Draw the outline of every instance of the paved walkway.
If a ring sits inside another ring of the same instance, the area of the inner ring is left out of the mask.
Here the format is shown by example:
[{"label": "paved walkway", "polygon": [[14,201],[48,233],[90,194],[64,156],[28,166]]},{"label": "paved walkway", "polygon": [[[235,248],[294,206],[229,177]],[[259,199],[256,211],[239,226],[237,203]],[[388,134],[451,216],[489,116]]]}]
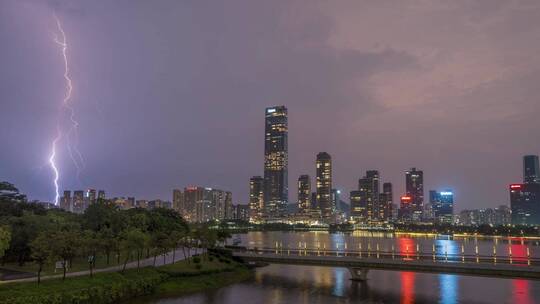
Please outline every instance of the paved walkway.
[{"label": "paved walkway", "polygon": [[[171,264],[173,263],[173,250],[166,255],[164,262],[163,255],[157,256],[155,266],[159,266]],[[113,272],[117,272],[123,270],[123,264],[107,268],[94,269],[93,273]],[[25,282],[30,282],[37,281],[37,276],[35,277],[12,280],[0,281],[0,284],[6,283]],[[66,277],[72,277],[85,276],[90,274],[89,270],[83,271],[66,273]],[[140,267],[153,266],[154,264],[154,257],[149,258],[140,260]],[[182,248],[176,250],[175,258],[175,262],[177,262],[184,259]],[[45,280],[58,278],[62,278],[63,274],[61,273],[59,274],[43,276],[42,275],[41,280]],[[137,268],[137,261],[126,263],[126,269],[132,269]],[[191,256],[195,253],[191,250]],[[187,255],[187,249],[186,252]]]}]

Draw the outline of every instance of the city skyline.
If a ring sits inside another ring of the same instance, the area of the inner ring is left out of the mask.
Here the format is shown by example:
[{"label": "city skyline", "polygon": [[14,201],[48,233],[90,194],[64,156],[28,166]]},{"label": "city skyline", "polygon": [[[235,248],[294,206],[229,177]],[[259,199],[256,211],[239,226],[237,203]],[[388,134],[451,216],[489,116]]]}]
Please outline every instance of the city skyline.
[{"label": "city skyline", "polygon": [[[296,178],[303,173],[314,177],[313,158],[319,151],[326,151],[333,157],[333,185],[346,196],[366,170],[379,170],[381,179],[392,183],[396,202],[405,190],[403,172],[412,166],[424,170],[424,190],[453,188],[457,210],[491,207],[509,203],[508,184],[522,180],[522,155],[540,153],[540,147],[529,136],[540,128],[537,81],[539,66],[529,37],[535,37],[537,27],[528,26],[521,36],[507,35],[504,28],[521,29],[520,19],[534,20],[538,9],[516,3],[464,10],[457,5],[439,6],[435,4],[402,5],[399,11],[413,20],[402,25],[392,18],[395,9],[376,3],[361,11],[351,2],[328,9],[323,3],[230,3],[231,9],[211,9],[204,4],[160,3],[151,6],[160,13],[146,15],[142,24],[139,15],[149,4],[126,6],[112,2],[102,6],[76,1],[68,5],[13,1],[1,3],[0,39],[11,42],[0,51],[0,63],[11,73],[1,74],[1,101],[4,109],[0,115],[3,142],[12,143],[0,156],[0,179],[15,183],[32,199],[53,200],[52,173],[46,163],[65,86],[61,54],[50,33],[56,29],[54,14],[61,20],[71,46],[68,51],[74,88],[72,101],[80,122],[79,147],[87,162],[79,183],[66,150],[58,150],[61,170],[60,189],[105,189],[110,195],[170,199],[172,188],[192,184],[232,190],[236,202],[247,203],[249,189],[246,182],[252,175],[263,174],[261,108],[284,103],[289,111],[289,203],[295,203]],[[455,32],[471,35],[449,35],[442,41],[436,33],[449,27]],[[252,18],[259,20],[251,29],[243,27]],[[125,36],[127,29],[139,33],[138,37]],[[112,12],[123,11],[122,23]],[[349,10],[368,15],[350,17]],[[226,19],[230,29],[221,26]],[[387,32],[386,28],[407,38]],[[378,28],[372,34],[364,30]]]}]

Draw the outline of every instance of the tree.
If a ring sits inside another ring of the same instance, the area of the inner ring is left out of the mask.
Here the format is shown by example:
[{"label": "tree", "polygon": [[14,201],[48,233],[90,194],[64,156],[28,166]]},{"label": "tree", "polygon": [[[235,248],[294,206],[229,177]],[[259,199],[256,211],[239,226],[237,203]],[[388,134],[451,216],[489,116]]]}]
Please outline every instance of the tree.
[{"label": "tree", "polygon": [[102,239],[98,238],[96,233],[90,230],[86,230],[81,237],[81,244],[83,249],[83,253],[88,257],[88,262],[89,266],[90,276],[93,277],[93,271],[95,267],[96,262],[96,258],[98,253],[102,247]]},{"label": "tree", "polygon": [[140,261],[144,248],[148,244],[148,235],[137,229],[132,228],[124,232],[122,236],[121,247],[126,252],[126,256],[123,267],[123,271],[125,271],[127,263],[132,252],[136,250],[137,260],[137,269],[141,268],[140,267]]},{"label": "tree", "polygon": [[75,231],[59,231],[51,234],[49,238],[49,241],[52,247],[51,250],[53,257],[57,257],[62,259],[63,275],[63,280],[65,280],[68,260],[70,263],[77,254],[78,249],[80,248],[81,240],[79,232]]},{"label": "tree", "polygon": [[0,227],[0,258],[3,257],[6,251],[9,247],[9,246],[11,239],[11,233],[8,229],[7,227]]},{"label": "tree", "polygon": [[38,265],[38,286],[40,283],[42,270],[44,265],[51,256],[52,253],[51,250],[50,238],[48,234],[42,231],[30,244],[31,252],[31,256]]}]

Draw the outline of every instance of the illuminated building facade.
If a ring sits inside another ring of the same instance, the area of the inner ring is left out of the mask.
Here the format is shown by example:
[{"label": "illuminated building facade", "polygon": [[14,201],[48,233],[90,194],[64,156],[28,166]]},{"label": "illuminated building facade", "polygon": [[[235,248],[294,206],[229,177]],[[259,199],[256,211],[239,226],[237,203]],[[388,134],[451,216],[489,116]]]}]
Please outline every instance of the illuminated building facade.
[{"label": "illuminated building facade", "polygon": [[184,192],[182,193],[178,190],[173,190],[173,199],[172,206],[165,208],[175,208],[187,222],[204,222],[214,220],[218,220],[231,219],[233,215],[232,196],[231,192],[218,189],[209,188],[194,186],[184,187]]},{"label": "illuminated building facade", "polygon": [[538,155],[526,155],[523,159],[523,167],[524,183],[540,183],[540,178],[539,159]]},{"label": "illuminated building facade", "polygon": [[310,208],[311,210],[311,183],[310,176],[308,175],[301,175],[298,180],[298,210],[301,212],[305,212],[309,211]]},{"label": "illuminated building facade", "polygon": [[97,193],[95,189],[87,189],[86,193],[85,194],[85,209],[90,205],[96,203],[97,195]]},{"label": "illuminated building facade", "polygon": [[509,186],[510,196],[510,201],[512,213],[512,224],[517,225],[540,225],[540,183],[528,183],[524,184],[513,184]]},{"label": "illuminated building facade", "polygon": [[288,201],[288,126],[287,109],[284,105],[266,108],[265,115],[265,148],[264,171],[264,210],[266,218],[282,218],[285,214]]},{"label": "illuminated building facade", "polygon": [[387,221],[393,219],[394,210],[393,195],[393,190],[392,183],[387,182],[383,184],[383,192],[380,194],[379,199],[380,204],[379,211],[379,217]]},{"label": "illuminated building facade", "polygon": [[439,191],[431,190],[429,193],[431,209],[432,214],[433,218],[436,222],[449,224],[453,223],[453,217],[454,195],[451,190]]},{"label": "illuminated building facade", "polygon": [[264,179],[259,176],[254,176],[250,178],[249,189],[249,213],[250,221],[254,222],[258,222],[262,219],[264,207]]},{"label": "illuminated building facade", "polygon": [[523,184],[513,184],[509,186],[510,198],[510,202],[512,213],[512,224],[517,225],[540,225],[540,182],[539,161],[537,155],[527,155],[523,157]]},{"label": "illuminated building facade", "polygon": [[363,198],[364,193],[362,191],[356,190],[350,192],[350,216],[353,221],[358,222],[363,222],[367,220],[367,206],[365,205],[365,201]]},{"label": "illuminated building facade", "polygon": [[414,211],[413,204],[413,198],[408,195],[404,195],[400,197],[399,220],[403,221],[408,222],[413,220],[413,215]]},{"label": "illuminated building facade", "polygon": [[71,211],[75,213],[83,213],[85,209],[84,192],[85,191],[79,190],[75,191],[74,191],[72,203],[72,209]]},{"label": "illuminated building facade", "polygon": [[72,211],[72,204],[71,191],[66,190],[60,200],[60,208],[67,211]]},{"label": "illuminated building facade", "polygon": [[332,200],[331,196],[332,188],[332,162],[331,157],[328,153],[324,152],[317,153],[316,162],[316,194],[317,204],[321,211],[323,218],[327,218],[331,217],[332,213]]},{"label": "illuminated building facade", "polygon": [[185,208],[184,201],[184,193],[179,189],[173,189],[173,202],[172,200],[173,205],[173,209],[182,214],[182,210],[186,209]]},{"label": "illuminated building facade", "polygon": [[99,190],[98,192],[97,199],[100,201],[102,201],[106,199],[106,195],[104,190]]},{"label": "illuminated building facade", "polygon": [[412,213],[410,216],[412,221],[419,221],[423,219],[424,199],[423,173],[423,172],[415,168],[411,168],[410,170],[406,171],[406,196],[410,197],[411,199],[409,207]]}]

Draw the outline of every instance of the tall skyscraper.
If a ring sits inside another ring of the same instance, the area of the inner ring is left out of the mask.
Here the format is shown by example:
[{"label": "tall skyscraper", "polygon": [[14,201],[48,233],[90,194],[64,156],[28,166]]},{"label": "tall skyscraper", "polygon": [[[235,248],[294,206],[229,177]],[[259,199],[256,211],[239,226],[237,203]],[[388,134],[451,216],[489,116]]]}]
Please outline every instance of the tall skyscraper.
[{"label": "tall skyscraper", "polygon": [[510,199],[512,224],[517,225],[540,225],[540,181],[539,160],[537,155],[526,155],[523,159],[523,184],[512,184],[509,189],[510,193]]},{"label": "tall skyscraper", "polygon": [[379,212],[380,216],[385,220],[389,220],[393,218],[394,208],[392,183],[387,182],[383,184],[383,189],[382,196],[379,197],[380,203],[380,207],[383,210],[379,210]]},{"label": "tall skyscraper", "polygon": [[185,208],[184,199],[184,193],[179,189],[173,189],[173,209],[181,214],[182,214]]},{"label": "tall skyscraper", "polygon": [[454,196],[452,190],[438,191],[431,190],[429,193],[431,207],[434,220],[440,223],[445,223],[449,224],[453,223],[453,216]]},{"label": "tall skyscraper", "polygon": [[367,170],[365,176],[359,179],[358,185],[358,189],[361,194],[361,203],[365,208],[365,220],[369,221],[379,219],[379,172],[376,170]]},{"label": "tall skyscraper", "polygon": [[106,195],[104,190],[99,190],[98,192],[97,199],[100,201],[102,201],[106,199]]},{"label": "tall skyscraper", "polygon": [[279,218],[285,215],[288,201],[288,131],[287,108],[283,106],[266,107],[265,122],[265,151],[264,174],[264,195],[265,215],[269,218]]},{"label": "tall skyscraper", "polygon": [[328,153],[324,152],[317,153],[316,164],[316,181],[317,203],[321,211],[322,216],[325,218],[329,218],[332,214],[332,201],[331,197],[332,187],[332,164],[331,157]]},{"label": "tall skyscraper", "polygon": [[72,211],[72,206],[71,191],[66,190],[63,195],[60,201],[60,208],[67,211]]},{"label": "tall skyscraper", "polygon": [[77,213],[81,213],[83,212],[85,208],[84,199],[84,191],[80,190],[76,190],[78,191],[74,191],[73,195],[72,206],[72,212]]},{"label": "tall skyscraper", "polygon": [[424,200],[423,175],[423,171],[417,170],[416,168],[412,168],[406,172],[406,196],[411,197],[410,207],[412,212],[411,216],[411,220],[415,221],[419,221],[423,218]]},{"label": "tall skyscraper", "polygon": [[250,221],[257,222],[261,220],[263,214],[264,202],[264,179],[259,176],[254,176],[250,178],[249,189],[249,213]]},{"label": "tall skyscraper", "polygon": [[310,210],[311,208],[311,183],[310,176],[308,175],[301,175],[298,180],[298,210],[302,212],[306,212]]},{"label": "tall skyscraper", "polygon": [[87,189],[85,197],[86,201],[86,206],[88,206],[92,204],[96,203],[97,195],[97,193],[95,189]]},{"label": "tall skyscraper", "polygon": [[365,203],[366,202],[364,198],[365,193],[359,190],[355,190],[350,192],[350,216],[353,221],[358,222],[365,222],[367,219],[367,207]]},{"label": "tall skyscraper", "polygon": [[523,159],[523,167],[524,183],[540,183],[540,178],[539,159],[538,155],[526,155]]},{"label": "tall skyscraper", "polygon": [[540,225],[540,183],[529,183],[527,184],[511,184],[509,188],[510,192],[510,201],[512,213],[511,212],[512,220],[512,224],[517,225]]}]

